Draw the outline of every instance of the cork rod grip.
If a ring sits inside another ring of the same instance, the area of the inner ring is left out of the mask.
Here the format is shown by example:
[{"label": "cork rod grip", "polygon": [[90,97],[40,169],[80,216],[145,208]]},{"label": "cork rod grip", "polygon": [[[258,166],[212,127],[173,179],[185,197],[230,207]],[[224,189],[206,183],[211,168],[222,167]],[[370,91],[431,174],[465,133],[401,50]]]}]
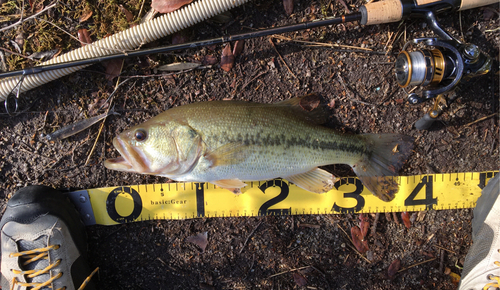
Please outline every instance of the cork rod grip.
[{"label": "cork rod grip", "polygon": [[496,3],[498,3],[498,0],[462,0],[462,2],[459,10],[465,10],[474,8],[488,5]]},{"label": "cork rod grip", "polygon": [[[402,14],[403,10],[401,0],[385,0],[376,2],[369,3],[360,7],[360,11],[362,15],[361,24],[365,25],[369,25],[387,23],[396,22],[402,19]],[[492,1],[490,0],[468,0],[471,1]]]}]

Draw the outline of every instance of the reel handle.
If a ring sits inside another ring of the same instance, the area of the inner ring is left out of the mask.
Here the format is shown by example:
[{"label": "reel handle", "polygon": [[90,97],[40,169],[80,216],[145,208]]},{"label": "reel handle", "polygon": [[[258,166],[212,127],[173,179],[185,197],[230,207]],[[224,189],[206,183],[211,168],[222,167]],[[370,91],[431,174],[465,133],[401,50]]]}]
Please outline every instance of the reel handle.
[{"label": "reel handle", "polygon": [[436,118],[432,118],[429,113],[426,113],[422,118],[417,121],[416,121],[414,125],[417,130],[428,130],[436,120]]}]

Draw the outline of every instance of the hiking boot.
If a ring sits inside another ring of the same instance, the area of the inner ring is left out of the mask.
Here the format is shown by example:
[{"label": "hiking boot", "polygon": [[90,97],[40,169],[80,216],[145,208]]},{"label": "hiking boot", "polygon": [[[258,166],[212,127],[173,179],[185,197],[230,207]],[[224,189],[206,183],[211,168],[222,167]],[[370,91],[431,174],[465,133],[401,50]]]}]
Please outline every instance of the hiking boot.
[{"label": "hiking boot", "polygon": [[2,289],[17,289],[21,290],[30,289],[58,289],[73,290],[83,286],[86,290],[95,289],[93,282],[86,279],[92,275],[86,261],[87,246],[85,229],[77,211],[71,202],[60,192],[46,186],[29,186],[21,189],[8,201],[6,210],[0,222],[1,236],[1,283]]},{"label": "hiking boot", "polygon": [[499,181],[500,175],[498,172],[495,177],[490,180],[488,184],[483,190],[481,195],[474,210],[474,217],[472,223],[472,237],[473,243],[466,257],[462,274],[462,278],[459,287],[460,290],[473,289],[500,289],[500,193]]}]

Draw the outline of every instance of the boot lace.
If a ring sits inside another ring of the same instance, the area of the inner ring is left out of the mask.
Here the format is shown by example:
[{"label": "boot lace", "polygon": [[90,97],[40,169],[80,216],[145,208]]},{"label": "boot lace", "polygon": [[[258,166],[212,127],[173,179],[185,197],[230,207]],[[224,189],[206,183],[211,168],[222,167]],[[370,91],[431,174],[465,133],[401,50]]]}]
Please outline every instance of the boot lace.
[{"label": "boot lace", "polygon": [[[495,288],[500,288],[500,276],[489,274],[488,277],[489,280],[494,280],[494,281],[487,284],[483,287],[483,290],[487,290],[492,287]],[[500,267],[500,261],[495,261],[494,264],[495,265],[499,267]],[[500,249],[498,249],[499,254],[500,253]]]},{"label": "boot lace", "polygon": [[[50,245],[46,247],[9,254],[11,258],[18,257],[22,264],[24,266],[42,259],[49,260],[49,250],[56,250],[61,246],[57,245]],[[16,277],[13,278],[11,290],[15,289],[16,285],[23,287],[31,287],[31,290],[39,290],[43,287],[50,287],[52,282],[62,277],[63,273],[61,272],[56,275],[51,277],[44,282],[31,282],[27,283],[19,281]],[[12,272],[17,275],[26,275],[26,278],[32,279],[37,276],[48,273],[52,269],[56,267],[61,263],[61,258],[42,269],[27,270],[21,271],[15,269],[11,269]],[[94,274],[97,272],[98,268],[96,268],[85,280],[77,290],[83,290],[86,286]],[[54,289],[57,290],[64,290],[67,288],[65,287]]]}]

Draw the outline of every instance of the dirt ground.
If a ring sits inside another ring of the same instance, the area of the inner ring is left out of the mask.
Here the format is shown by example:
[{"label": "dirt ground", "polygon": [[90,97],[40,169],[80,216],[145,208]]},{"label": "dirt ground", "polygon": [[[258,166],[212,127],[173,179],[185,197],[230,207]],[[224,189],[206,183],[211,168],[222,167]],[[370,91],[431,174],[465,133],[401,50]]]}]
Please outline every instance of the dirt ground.
[{"label": "dirt ground", "polygon": [[[456,37],[477,45],[494,60],[493,71],[473,82],[445,112],[432,130],[420,132],[412,126],[432,104],[411,105],[407,102],[405,92],[399,88],[393,75],[394,60],[407,39],[434,35],[420,19],[409,19],[402,23],[367,26],[352,23],[285,34],[289,38],[312,42],[335,43],[373,50],[369,52],[351,48],[332,48],[274,39],[275,49],[267,38],[249,39],[230,73],[223,71],[218,65],[163,77],[156,67],[170,62],[199,60],[209,54],[221,58],[222,45],[125,60],[122,80],[130,76],[149,76],[134,78],[119,87],[113,101],[120,115],[108,118],[89,162],[85,164],[98,133],[99,125],[64,140],[48,142],[45,135],[73,122],[98,114],[95,108],[113,92],[115,81],[106,80],[104,65],[95,65],[21,95],[19,103],[22,112],[10,117],[2,106],[0,118],[0,205],[3,211],[9,196],[21,187],[32,184],[45,184],[64,190],[165,182],[165,178],[111,171],[104,168],[103,160],[118,155],[111,143],[113,137],[131,125],[140,123],[171,107],[199,101],[231,99],[270,103],[314,92],[320,95],[331,107],[331,119],[327,126],[354,133],[397,132],[417,137],[415,150],[401,171],[401,175],[460,172],[473,172],[499,169],[499,93],[498,62],[500,38],[498,18],[498,4],[484,9],[475,9],[439,17],[442,26]],[[446,268],[459,275],[467,252],[471,244],[471,209],[427,212],[423,221],[415,222],[409,230],[391,215],[380,214],[375,229],[370,229],[368,238],[370,249],[365,259],[356,253],[341,228],[347,231],[358,222],[358,214],[333,215],[275,216],[244,218],[206,218],[172,221],[162,220],[112,226],[88,226],[89,260],[92,267],[100,267],[98,278],[100,289],[453,289],[457,286],[445,272]],[[294,14],[286,16],[282,2],[257,0],[231,11],[233,22],[218,23],[212,20],[189,28],[181,34],[190,41],[322,18],[322,11],[329,16],[344,14],[346,8],[339,2],[295,1]],[[91,37],[104,36],[95,28],[107,19],[99,14],[104,2],[85,2],[96,16],[82,23],[78,22],[77,4],[69,2],[45,15],[76,36],[79,28],[95,29]],[[0,33],[1,47],[14,51],[11,41],[23,30],[25,42],[34,42],[32,24]],[[208,246],[203,253],[195,245],[186,242],[186,238],[204,232],[208,232]],[[45,45],[65,49],[80,47],[78,42],[61,33],[60,40]],[[108,2],[106,7],[118,13],[120,3],[135,14],[140,4],[120,0]],[[386,271],[394,259],[400,259],[402,270],[391,281]],[[326,168],[339,176],[353,176],[351,169],[343,164]],[[145,47],[170,44],[173,37],[168,37]],[[356,10],[362,2],[347,1],[350,10]],[[474,124],[469,123],[492,114],[496,115]],[[23,55],[34,53],[25,45]],[[370,223],[374,223],[375,215],[368,215]]]}]

